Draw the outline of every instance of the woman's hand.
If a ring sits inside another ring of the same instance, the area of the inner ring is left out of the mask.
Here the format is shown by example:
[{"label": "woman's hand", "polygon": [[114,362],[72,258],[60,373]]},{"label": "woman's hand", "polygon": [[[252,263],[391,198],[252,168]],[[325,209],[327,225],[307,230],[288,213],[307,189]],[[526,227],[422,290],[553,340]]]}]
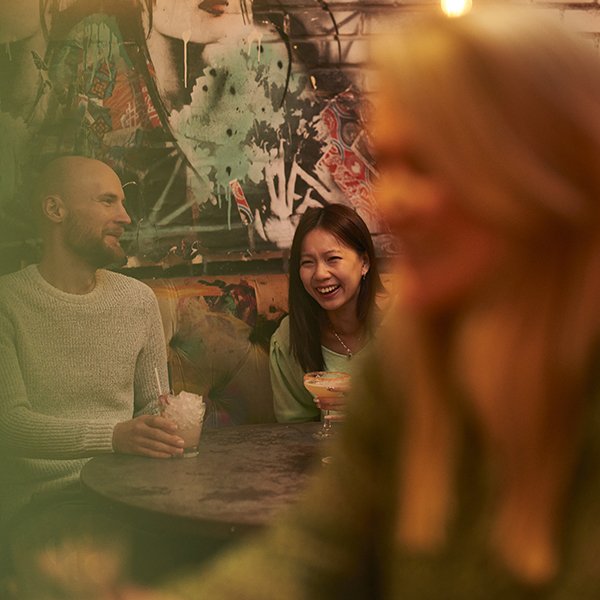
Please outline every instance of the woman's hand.
[{"label": "woman's hand", "polygon": [[314,401],[320,409],[325,411],[330,410],[341,410],[345,407],[346,401],[345,395],[339,395],[337,396],[327,396],[315,397]]},{"label": "woman's hand", "polygon": [[[326,411],[339,411],[345,408],[347,397],[350,391],[350,387],[349,383],[347,385],[343,384],[328,387],[327,390],[332,395],[325,395],[314,397],[314,401],[321,410]],[[342,415],[327,415],[326,418],[331,418],[331,420],[339,420]]]}]

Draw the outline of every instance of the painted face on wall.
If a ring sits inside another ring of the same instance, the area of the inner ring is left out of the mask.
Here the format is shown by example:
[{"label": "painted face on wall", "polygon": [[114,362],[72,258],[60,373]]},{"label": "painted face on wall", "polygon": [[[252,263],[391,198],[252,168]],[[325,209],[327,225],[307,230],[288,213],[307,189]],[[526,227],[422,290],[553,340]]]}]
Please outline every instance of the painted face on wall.
[{"label": "painted face on wall", "polygon": [[410,116],[401,110],[392,90],[383,89],[373,112],[372,134],[380,176],[377,198],[383,213],[401,246],[398,268],[401,279],[404,303],[417,311],[428,312],[444,311],[468,299],[494,272],[504,247],[502,239],[491,227],[466,211],[452,195],[450,187],[432,171],[420,146],[414,123]]},{"label": "painted face on wall", "polygon": [[302,243],[300,262],[300,278],[306,290],[326,312],[333,312],[349,308],[355,311],[362,275],[369,270],[368,258],[361,255],[327,231],[317,228],[307,234]]},{"label": "painted face on wall", "polygon": [[208,44],[215,43],[234,32],[249,22],[252,4],[252,0],[156,0],[153,9],[153,27],[163,35],[200,44]]}]

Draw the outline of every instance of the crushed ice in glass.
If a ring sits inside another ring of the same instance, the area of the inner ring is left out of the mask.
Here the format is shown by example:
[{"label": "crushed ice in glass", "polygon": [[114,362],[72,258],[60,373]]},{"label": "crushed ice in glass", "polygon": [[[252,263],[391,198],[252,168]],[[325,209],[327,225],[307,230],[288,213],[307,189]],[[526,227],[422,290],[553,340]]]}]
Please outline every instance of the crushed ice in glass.
[{"label": "crushed ice in glass", "polygon": [[176,395],[168,395],[168,403],[163,409],[163,415],[175,421],[181,429],[195,426],[202,420],[205,410],[205,404],[201,396],[188,392],[183,391]]}]

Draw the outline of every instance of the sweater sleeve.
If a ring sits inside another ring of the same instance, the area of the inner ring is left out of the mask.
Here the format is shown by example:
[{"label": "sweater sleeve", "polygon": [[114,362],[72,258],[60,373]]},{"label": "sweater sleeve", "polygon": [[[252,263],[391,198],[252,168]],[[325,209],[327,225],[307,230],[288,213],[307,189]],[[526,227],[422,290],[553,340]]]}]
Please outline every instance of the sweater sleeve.
[{"label": "sweater sleeve", "polygon": [[15,333],[12,323],[0,309],[0,397],[0,447],[4,453],[30,457],[53,458],[75,458],[89,456],[99,453],[112,451],[112,431],[115,423],[102,421],[66,419],[37,412],[33,410],[28,398],[15,343]]},{"label": "sweater sleeve", "polygon": [[148,289],[146,312],[146,340],[136,362],[134,381],[134,417],[143,414],[155,414],[159,411],[158,401],[159,391],[157,387],[156,372],[160,380],[161,391],[166,394],[169,390],[166,348],[160,312],[157,301],[153,293]]},{"label": "sweater sleeve", "polygon": [[394,493],[386,493],[394,490],[394,452],[391,444],[395,439],[394,418],[378,419],[384,409],[377,397],[377,411],[371,399],[378,391],[356,384],[356,392],[350,400],[347,420],[332,449],[333,463],[325,468],[317,467],[318,471],[305,495],[267,531],[244,545],[220,556],[214,564],[203,572],[190,574],[167,583],[164,588],[177,599],[216,598],[223,600],[275,600],[281,598],[292,600],[310,600],[330,598],[360,598],[379,597],[375,577],[390,528]]},{"label": "sweater sleeve", "polygon": [[274,411],[277,421],[282,422],[297,422],[319,420],[320,412],[311,395],[303,385],[303,371],[291,352],[289,341],[289,325],[286,317],[272,337],[270,345],[270,374],[273,393]]}]

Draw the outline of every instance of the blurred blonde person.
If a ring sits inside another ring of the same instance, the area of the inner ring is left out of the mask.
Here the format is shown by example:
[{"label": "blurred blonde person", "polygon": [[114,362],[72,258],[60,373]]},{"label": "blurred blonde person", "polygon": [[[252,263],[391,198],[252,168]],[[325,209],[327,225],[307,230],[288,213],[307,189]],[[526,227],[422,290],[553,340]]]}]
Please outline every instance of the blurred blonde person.
[{"label": "blurred blonde person", "polygon": [[381,77],[372,130],[381,175],[379,198],[404,248],[396,267],[403,284],[395,325],[386,326],[377,352],[361,377],[355,377],[346,425],[339,438],[335,462],[316,478],[306,497],[261,540],[226,557],[210,572],[173,583],[169,590],[176,598],[443,598],[447,599],[600,598],[600,444],[597,367],[600,294],[600,65],[594,50],[542,15],[512,6],[483,9],[453,20],[433,17],[384,41],[377,63]]},{"label": "blurred blonde person", "polygon": [[600,190],[600,81],[597,57],[539,15],[497,8],[453,22],[443,21],[423,30],[407,31],[402,44],[388,45],[379,60],[385,76],[372,131],[380,157],[380,202],[405,248],[397,268],[403,279],[404,312],[399,317],[401,337],[390,344],[388,365],[402,366],[407,393],[403,410],[408,426],[400,446],[398,540],[412,550],[430,553],[443,549],[456,508],[457,480],[465,428],[472,425],[481,443],[481,462],[490,477],[488,544],[498,562],[520,581],[537,584],[553,580],[565,566],[564,519],[593,405],[589,404],[593,361],[597,353],[600,280],[599,194]]}]

